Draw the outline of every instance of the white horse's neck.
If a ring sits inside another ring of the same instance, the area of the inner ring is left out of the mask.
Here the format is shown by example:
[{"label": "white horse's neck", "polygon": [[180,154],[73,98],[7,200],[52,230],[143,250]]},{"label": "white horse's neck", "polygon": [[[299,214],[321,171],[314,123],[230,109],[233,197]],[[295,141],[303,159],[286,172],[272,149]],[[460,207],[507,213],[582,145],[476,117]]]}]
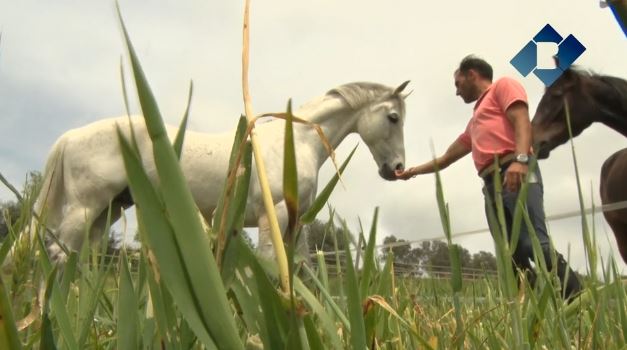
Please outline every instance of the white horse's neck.
[{"label": "white horse's neck", "polygon": [[[294,112],[295,116],[304,119],[320,126],[333,149],[337,148],[346,136],[357,131],[357,123],[360,113],[359,111],[352,110],[340,97],[325,95],[307,103]],[[320,166],[328,157],[328,153],[324,146],[322,141],[314,129],[309,126],[302,126],[297,127],[306,135],[307,142],[311,145],[316,145],[315,148]],[[316,138],[312,141],[308,138]]]}]

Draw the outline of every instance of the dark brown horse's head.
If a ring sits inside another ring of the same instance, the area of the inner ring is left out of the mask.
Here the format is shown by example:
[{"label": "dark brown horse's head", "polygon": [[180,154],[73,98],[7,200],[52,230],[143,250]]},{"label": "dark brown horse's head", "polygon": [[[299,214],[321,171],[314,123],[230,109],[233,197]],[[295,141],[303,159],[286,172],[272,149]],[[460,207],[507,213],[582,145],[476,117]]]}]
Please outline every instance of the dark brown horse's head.
[{"label": "dark brown horse's head", "polygon": [[577,136],[592,123],[594,114],[594,102],[588,90],[589,78],[586,74],[572,69],[567,69],[553,84],[546,88],[545,92],[541,99],[532,122],[532,128],[534,149],[540,159],[547,158],[553,149],[569,140],[569,134],[566,116],[567,103],[570,116],[571,128],[573,136]]},{"label": "dark brown horse's head", "polygon": [[540,159],[547,158],[553,149],[569,140],[568,126],[566,116],[566,109],[569,111],[572,135],[577,136],[593,122],[597,121],[605,124],[627,136],[627,82],[623,79],[614,77],[598,75],[583,71],[569,68],[551,85],[547,87],[541,99],[532,122],[533,143],[535,151]]}]

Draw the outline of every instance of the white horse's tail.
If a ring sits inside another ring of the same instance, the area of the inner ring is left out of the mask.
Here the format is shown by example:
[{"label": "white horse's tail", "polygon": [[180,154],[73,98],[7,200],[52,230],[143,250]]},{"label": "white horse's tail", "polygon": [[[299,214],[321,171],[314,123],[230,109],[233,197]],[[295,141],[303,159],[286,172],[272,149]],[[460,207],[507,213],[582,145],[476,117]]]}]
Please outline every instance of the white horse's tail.
[{"label": "white horse's tail", "polygon": [[[61,220],[64,201],[63,170],[63,157],[66,141],[65,135],[56,141],[51,150],[45,168],[41,188],[33,207],[34,212],[29,224],[20,232],[19,236],[2,264],[2,268],[6,271],[11,271],[14,265],[14,259],[18,256],[27,253],[28,249],[35,243],[35,234],[39,225],[43,230],[50,225],[55,228]],[[25,205],[31,205],[29,202]]]},{"label": "white horse's tail", "polygon": [[[47,160],[44,172],[42,184],[34,206],[35,213],[37,217],[33,216],[33,223],[37,224],[37,220],[43,220],[39,224],[47,224],[52,227],[56,227],[61,219],[63,207],[65,201],[64,190],[64,152],[67,139],[65,134],[56,141],[51,150]],[[32,232],[34,227],[30,227]]]}]

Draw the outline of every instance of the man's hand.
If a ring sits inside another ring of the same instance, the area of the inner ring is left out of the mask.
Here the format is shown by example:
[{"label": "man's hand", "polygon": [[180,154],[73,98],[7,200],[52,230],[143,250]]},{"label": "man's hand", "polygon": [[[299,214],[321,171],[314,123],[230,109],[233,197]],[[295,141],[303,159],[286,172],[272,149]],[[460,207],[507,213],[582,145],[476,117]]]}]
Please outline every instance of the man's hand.
[{"label": "man's hand", "polygon": [[505,189],[511,192],[516,192],[520,190],[521,185],[525,179],[528,172],[528,165],[517,162],[512,162],[508,168],[505,173],[505,177],[503,185]]},{"label": "man's hand", "polygon": [[414,171],[415,169],[414,167],[403,170],[397,170],[395,171],[395,175],[397,179],[407,180],[417,175],[416,174]]}]

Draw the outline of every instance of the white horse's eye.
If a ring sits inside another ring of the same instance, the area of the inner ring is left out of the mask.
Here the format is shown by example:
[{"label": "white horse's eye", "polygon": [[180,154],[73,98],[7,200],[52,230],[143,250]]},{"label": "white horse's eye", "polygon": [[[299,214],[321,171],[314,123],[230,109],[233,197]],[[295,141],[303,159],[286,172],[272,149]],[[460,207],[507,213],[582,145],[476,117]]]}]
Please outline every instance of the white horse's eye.
[{"label": "white horse's eye", "polygon": [[399,115],[397,113],[393,112],[393,113],[388,114],[388,116],[387,116],[390,121],[391,122],[395,124],[400,120]]}]

